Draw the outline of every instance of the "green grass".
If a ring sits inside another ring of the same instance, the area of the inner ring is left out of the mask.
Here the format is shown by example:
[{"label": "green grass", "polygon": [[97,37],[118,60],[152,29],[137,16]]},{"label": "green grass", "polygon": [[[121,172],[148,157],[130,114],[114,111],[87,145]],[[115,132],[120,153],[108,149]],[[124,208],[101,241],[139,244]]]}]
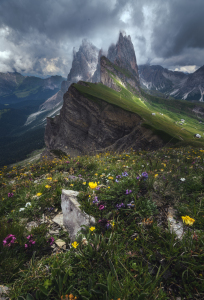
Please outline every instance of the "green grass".
[{"label": "green grass", "polygon": [[[68,157],[63,157],[49,161],[41,161],[25,165],[21,164],[2,168],[0,175],[0,283],[10,287],[9,299],[69,299],[64,296],[73,294],[78,299],[172,299],[178,297],[185,299],[204,299],[204,268],[203,264],[204,248],[204,208],[203,204],[204,180],[203,172],[204,150],[197,147],[164,148],[154,152],[106,153],[94,156]],[[67,249],[56,254],[46,241],[50,238],[48,223],[44,223],[28,232],[25,226],[26,222],[39,220],[44,212],[49,220],[50,214],[49,209],[61,211],[61,189],[69,189],[80,191],[78,199],[82,210],[96,218],[95,230],[91,231],[88,227],[76,239],[77,245],[75,249],[70,242],[68,233],[62,229],[59,236],[53,235],[54,240],[61,238],[66,242]],[[184,225],[184,235],[180,241],[175,234],[170,232],[166,216],[167,210],[170,206],[176,209],[176,219],[180,221],[182,216],[188,215],[196,221],[192,226]],[[16,242],[9,247],[3,246],[3,241],[10,233],[16,236]],[[31,233],[35,244],[26,250],[25,246]],[[100,188],[94,192],[89,187],[88,182],[97,182]],[[99,203],[106,207],[101,212],[98,205],[93,203],[97,195]],[[75,181],[66,179],[69,174],[84,179]],[[148,179],[138,176],[147,171]],[[33,206],[25,208],[28,201]],[[116,209],[122,203],[126,206]],[[13,197],[8,197],[8,193],[13,193]],[[99,223],[100,219],[104,219],[104,223]],[[133,192],[126,194],[126,190]],[[37,193],[43,193],[37,197]],[[133,207],[128,206],[131,202]],[[23,212],[18,210],[24,208]]]}]

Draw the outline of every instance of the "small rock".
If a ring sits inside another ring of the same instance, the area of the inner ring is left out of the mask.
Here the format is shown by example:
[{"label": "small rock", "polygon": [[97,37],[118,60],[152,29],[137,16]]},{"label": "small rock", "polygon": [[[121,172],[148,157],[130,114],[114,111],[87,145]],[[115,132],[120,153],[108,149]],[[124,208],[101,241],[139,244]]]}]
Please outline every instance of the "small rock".
[{"label": "small rock", "polygon": [[52,230],[49,230],[49,234],[52,235],[59,235],[59,230],[54,230],[56,231]]},{"label": "small rock", "polygon": [[27,223],[28,219],[29,218],[22,218],[19,220],[19,224],[22,225],[24,224],[22,223]]},{"label": "small rock", "polygon": [[59,239],[55,241],[55,243],[58,247],[63,248],[65,245],[65,250],[66,248],[66,244],[63,240]]},{"label": "small rock", "polygon": [[60,213],[54,217],[52,221],[58,224],[58,225],[63,226],[63,215],[64,214]]},{"label": "small rock", "polygon": [[32,228],[38,227],[38,226],[37,222],[33,221],[32,221],[28,223],[27,222],[26,229],[29,231],[31,231]]},{"label": "small rock", "polygon": [[5,300],[9,298],[7,297],[2,297],[9,294],[8,293],[10,289],[11,288],[6,287],[8,286],[0,285],[0,300]]}]

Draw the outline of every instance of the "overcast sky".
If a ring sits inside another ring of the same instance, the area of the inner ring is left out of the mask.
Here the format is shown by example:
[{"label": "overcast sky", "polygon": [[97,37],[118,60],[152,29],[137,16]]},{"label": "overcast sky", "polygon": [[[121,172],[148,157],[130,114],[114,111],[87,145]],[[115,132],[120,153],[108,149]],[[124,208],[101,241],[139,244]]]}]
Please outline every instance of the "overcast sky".
[{"label": "overcast sky", "polygon": [[158,64],[169,69],[192,72],[204,64],[204,0],[0,0],[0,72],[17,71],[23,74],[32,74],[38,76],[53,75],[58,74],[66,77],[71,67],[73,46],[79,49],[82,39],[86,38],[96,46],[106,51],[111,43],[116,43],[121,29],[130,35],[134,46],[138,65],[147,63],[151,65]]}]

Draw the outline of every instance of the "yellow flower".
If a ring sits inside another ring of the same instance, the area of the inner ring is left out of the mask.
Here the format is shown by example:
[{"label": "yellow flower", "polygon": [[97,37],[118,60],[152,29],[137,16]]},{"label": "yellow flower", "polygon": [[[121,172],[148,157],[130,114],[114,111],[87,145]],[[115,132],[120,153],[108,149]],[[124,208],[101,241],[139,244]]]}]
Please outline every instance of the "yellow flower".
[{"label": "yellow flower", "polygon": [[83,182],[83,185],[86,185],[86,182]]},{"label": "yellow flower", "polygon": [[194,225],[192,224],[196,221],[188,216],[184,216],[186,217],[182,216],[183,223],[184,221],[186,225],[191,225],[189,226]]},{"label": "yellow flower", "polygon": [[92,231],[96,230],[95,229],[95,227],[90,227],[89,229]]},{"label": "yellow flower", "polygon": [[52,186],[47,185],[44,187],[49,188]]},{"label": "yellow flower", "polygon": [[96,183],[92,182],[89,182],[89,186],[91,189],[95,189],[97,187],[97,183],[95,182]]},{"label": "yellow flower", "polygon": [[110,189],[110,186],[107,187]]},{"label": "yellow flower", "polygon": [[42,193],[37,193],[36,196],[38,197],[42,195]]},{"label": "yellow flower", "polygon": [[47,180],[52,180],[52,177],[48,177]]},{"label": "yellow flower", "polygon": [[112,227],[114,227],[115,223],[114,221],[112,222],[111,223]]},{"label": "yellow flower", "polygon": [[93,175],[98,176],[98,174],[96,173]]},{"label": "yellow flower", "polygon": [[155,174],[154,177],[156,178],[158,175],[159,174]]},{"label": "yellow flower", "polygon": [[72,246],[75,248],[77,248],[78,244],[79,245],[76,241],[72,243]]},{"label": "yellow flower", "polygon": [[74,184],[70,184],[70,186],[74,186]]},{"label": "yellow flower", "polygon": [[162,168],[160,171],[164,171]]},{"label": "yellow flower", "polygon": [[111,176],[109,176],[108,179],[112,180],[115,179]]}]

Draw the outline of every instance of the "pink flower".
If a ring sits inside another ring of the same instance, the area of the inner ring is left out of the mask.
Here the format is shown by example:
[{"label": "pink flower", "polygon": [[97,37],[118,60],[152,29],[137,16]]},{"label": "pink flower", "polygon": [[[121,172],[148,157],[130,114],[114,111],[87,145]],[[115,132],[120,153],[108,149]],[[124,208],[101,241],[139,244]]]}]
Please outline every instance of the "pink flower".
[{"label": "pink flower", "polygon": [[54,238],[52,237],[48,239],[50,240],[46,241],[49,242],[51,246],[54,242]]},{"label": "pink flower", "polygon": [[15,242],[16,238],[14,235],[11,234],[7,236],[3,241],[3,246],[6,246],[10,247],[12,243],[13,244]]},{"label": "pink flower", "polygon": [[106,207],[104,205],[100,205],[99,208],[99,210],[102,210]]}]

